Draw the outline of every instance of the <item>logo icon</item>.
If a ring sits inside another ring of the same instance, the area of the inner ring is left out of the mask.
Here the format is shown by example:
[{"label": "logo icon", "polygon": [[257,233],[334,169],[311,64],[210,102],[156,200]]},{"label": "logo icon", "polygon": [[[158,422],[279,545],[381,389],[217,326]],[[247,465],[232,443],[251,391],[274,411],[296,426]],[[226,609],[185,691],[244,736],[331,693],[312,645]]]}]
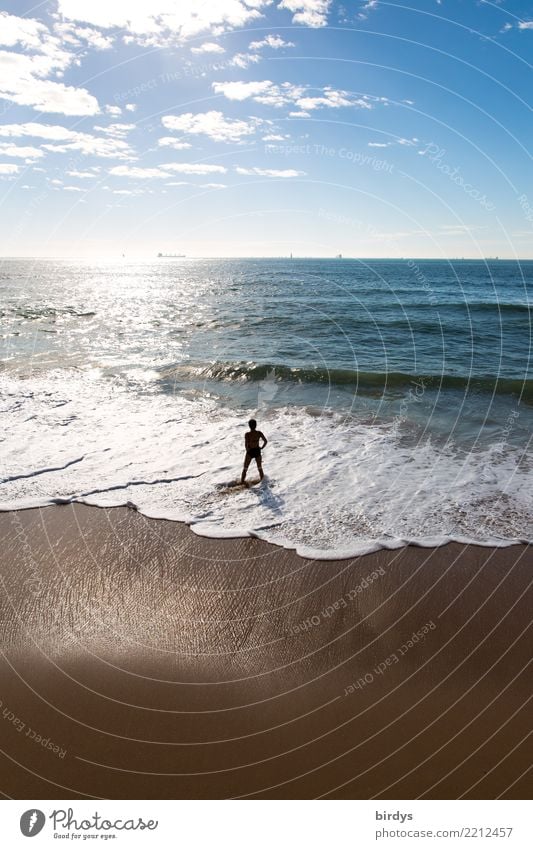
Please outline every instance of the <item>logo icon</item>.
[{"label": "logo icon", "polygon": [[20,819],[20,828],[23,835],[27,837],[32,837],[37,835],[41,831],[45,824],[46,818],[43,812],[37,809],[30,809],[23,813]]}]

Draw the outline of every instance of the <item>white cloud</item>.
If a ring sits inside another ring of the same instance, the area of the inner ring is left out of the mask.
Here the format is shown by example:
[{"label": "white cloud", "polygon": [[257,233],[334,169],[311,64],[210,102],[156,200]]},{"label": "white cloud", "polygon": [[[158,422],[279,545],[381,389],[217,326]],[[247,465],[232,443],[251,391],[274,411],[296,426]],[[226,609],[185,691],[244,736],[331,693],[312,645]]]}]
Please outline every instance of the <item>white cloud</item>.
[{"label": "white cloud", "polygon": [[263,39],[259,41],[254,41],[249,44],[249,50],[254,51],[258,51],[266,47],[269,47],[273,49],[277,49],[296,46],[291,42],[286,42],[281,36],[269,34]]},{"label": "white cloud", "polygon": [[[63,24],[72,27],[72,22],[78,22],[78,26],[68,31],[71,36],[83,39],[101,49],[109,46],[107,42],[109,38],[98,31],[80,28],[79,22],[107,30],[117,28],[127,32],[124,41],[163,47],[205,33],[216,37],[229,30],[247,26],[263,17],[263,12],[273,4],[272,0],[180,0],[92,0],[58,0],[58,11],[63,19]],[[291,12],[293,23],[314,27],[325,26],[332,0],[282,0],[277,8]],[[201,44],[194,52],[216,52],[202,49]]]},{"label": "white cloud", "polygon": [[[369,12],[376,9],[378,6],[378,0],[366,0],[360,8],[358,15],[359,18],[365,20],[368,16]],[[439,0],[436,1],[439,2]]]},{"label": "white cloud", "polygon": [[105,50],[113,48],[113,39],[105,35],[98,30],[86,27],[77,27],[74,31],[77,38],[86,42],[88,46],[92,47],[97,50]]},{"label": "white cloud", "polygon": [[23,158],[29,160],[33,160],[41,158],[44,155],[42,151],[34,147],[28,146],[18,146],[14,144],[6,143],[0,143],[0,155],[19,158]]},{"label": "white cloud", "polygon": [[263,136],[262,139],[263,141],[272,142],[281,142],[285,141],[288,137],[289,136],[285,136],[276,134],[268,134],[270,135]]},{"label": "white cloud", "polygon": [[128,103],[130,104],[126,104],[124,108],[125,108],[126,111],[132,112],[136,111],[137,107],[137,105],[132,103]]},{"label": "white cloud", "polygon": [[77,192],[84,192],[85,190],[79,187],[75,186],[64,186],[63,189],[64,191]]},{"label": "white cloud", "polygon": [[22,18],[4,13],[0,13],[0,46],[21,48],[25,53],[4,50],[0,51],[0,98],[10,101],[18,105],[32,107],[43,112],[80,116],[97,114],[99,110],[98,101],[86,89],[73,87],[47,78],[53,73],[56,77],[61,76],[70,65],[79,62],[75,54],[64,49],[64,45],[59,38],[53,35],[45,25],[36,20]]},{"label": "white cloud", "polygon": [[21,124],[0,125],[0,136],[9,137],[28,137],[44,139],[55,144],[44,143],[41,147],[51,152],[62,153],[75,150],[79,151],[84,155],[92,155],[105,158],[132,159],[133,153],[127,142],[120,138],[110,137],[101,138],[86,133],[70,130],[61,126],[29,122]]},{"label": "white cloud", "polygon": [[189,143],[179,139],[175,139],[172,137],[163,137],[158,140],[158,145],[162,147],[170,147],[177,150],[189,149],[193,146]]},{"label": "white cloud", "polygon": [[218,173],[227,173],[227,168],[217,165],[190,163],[170,163],[160,166],[165,170],[192,175],[204,175]]},{"label": "white cloud", "polygon": [[122,113],[122,109],[118,106],[112,105],[107,105],[103,108],[107,115],[108,114],[114,117],[118,117],[123,114]]},{"label": "white cloud", "polygon": [[[392,147],[395,145],[410,147],[416,146],[419,142],[418,138],[414,137],[410,139],[402,137],[395,137],[394,139],[387,142],[369,142],[367,146],[374,148],[387,148]],[[424,155],[426,151],[420,151],[421,155]]]},{"label": "white cloud", "polygon": [[225,184],[213,182],[211,183],[202,184],[201,183],[200,188],[207,189],[220,189],[227,188],[227,185]]},{"label": "white cloud", "polygon": [[279,49],[283,47],[295,47],[294,43],[286,41],[278,35],[269,34],[263,39],[258,41],[254,41],[249,44],[249,52],[242,52],[234,55],[228,64],[235,67],[246,68],[253,64],[258,63],[261,59],[260,51],[266,48]]},{"label": "white cloud", "polygon": [[169,115],[162,118],[162,123],[165,128],[182,132],[192,135],[205,135],[216,141],[238,143],[245,137],[253,134],[256,130],[258,123],[257,119],[243,120],[227,120],[221,112],[213,110],[205,113],[184,113],[178,116]]},{"label": "white cloud", "polygon": [[227,99],[238,101],[243,101],[249,98],[256,98],[270,91],[274,84],[270,81],[245,82],[239,81],[240,82],[213,83],[213,90],[218,94],[223,94]]},{"label": "white cloud", "polygon": [[166,173],[158,168],[145,168],[134,166],[128,166],[122,165],[120,166],[116,166],[110,169],[109,174],[114,176],[127,177],[135,179],[146,179],[165,178],[169,176]]},{"label": "white cloud", "polygon": [[254,64],[259,62],[261,57],[257,54],[251,53],[239,53],[235,54],[229,62],[229,65],[243,69],[247,68],[250,64]]},{"label": "white cloud", "polygon": [[106,29],[119,28],[129,31],[129,38],[143,44],[164,45],[206,32],[211,32],[215,35],[232,28],[245,26],[262,17],[261,10],[270,4],[271,0],[193,0],[130,0],[85,0],[58,0],[58,11],[65,18],[86,23]]},{"label": "white cloud", "polygon": [[301,176],[305,176],[305,172],[292,169],[276,170],[278,169],[267,169],[256,167],[250,168],[236,167],[235,169],[238,174],[245,175],[261,176],[283,178],[291,178]]},{"label": "white cloud", "polygon": [[91,47],[97,50],[103,50],[110,49],[113,45],[113,39],[94,28],[77,26],[71,23],[62,22],[54,24],[54,32],[60,37],[63,42],[78,48],[81,46]]},{"label": "white cloud", "polygon": [[[347,107],[355,105],[353,100],[347,92],[339,91],[326,87],[321,96],[307,96],[295,99],[295,104],[305,111],[309,111],[322,107],[332,108]],[[358,99],[357,105],[363,108],[372,108],[369,102],[364,100]]]},{"label": "white cloud", "polygon": [[0,125],[0,136],[17,137],[22,137],[26,136],[51,140],[58,141],[68,140],[77,136],[78,134],[61,126],[29,122],[22,124],[12,124]]},{"label": "white cloud", "polygon": [[6,58],[15,54],[0,53],[0,98],[10,101],[22,106],[29,106],[41,112],[61,114],[71,116],[85,116],[98,114],[99,109],[97,100],[87,90],[66,86],[60,83],[35,79],[21,61],[15,61]]},{"label": "white cloud", "polygon": [[19,46],[30,49],[40,49],[44,41],[49,35],[49,30],[44,24],[34,19],[23,18],[8,14],[7,12],[0,12],[0,44],[7,46]]},{"label": "white cloud", "polygon": [[195,54],[204,54],[209,53],[218,54],[225,53],[225,49],[220,45],[214,42],[207,42],[197,47],[192,47],[191,52]]},{"label": "white cloud", "polygon": [[73,177],[77,178],[82,179],[96,178],[97,174],[91,171],[85,171],[71,170],[66,172],[67,175]]},{"label": "white cloud", "polygon": [[251,99],[258,103],[278,107],[286,105],[293,105],[305,112],[320,108],[329,108],[352,107],[371,109],[374,98],[364,95],[353,95],[348,92],[334,89],[330,85],[320,89],[320,95],[310,94],[313,90],[310,86],[298,85],[287,82],[278,85],[269,80],[262,81],[213,83],[213,90],[231,100],[240,101]]},{"label": "white cloud", "polygon": [[107,126],[103,126],[95,125],[94,128],[96,130],[104,133],[111,136],[123,137],[136,128],[136,124],[114,123]]},{"label": "white cloud", "polygon": [[296,24],[300,24],[314,28],[319,27],[327,26],[327,15],[331,5],[332,0],[282,0],[278,8],[287,10],[293,13],[292,21]]},{"label": "white cloud", "polygon": [[533,21],[520,21],[518,24],[518,29],[520,30],[524,30],[533,29]]},{"label": "white cloud", "polygon": [[0,175],[9,175],[18,173],[21,167],[15,164],[5,163],[0,163]]},{"label": "white cloud", "polygon": [[78,151],[87,156],[95,156],[105,158],[132,159],[132,154],[131,149],[127,143],[120,139],[112,138],[101,138],[93,137],[83,134],[79,134],[83,138],[61,145],[44,144],[43,147],[51,152],[58,153],[64,153],[70,151]]}]

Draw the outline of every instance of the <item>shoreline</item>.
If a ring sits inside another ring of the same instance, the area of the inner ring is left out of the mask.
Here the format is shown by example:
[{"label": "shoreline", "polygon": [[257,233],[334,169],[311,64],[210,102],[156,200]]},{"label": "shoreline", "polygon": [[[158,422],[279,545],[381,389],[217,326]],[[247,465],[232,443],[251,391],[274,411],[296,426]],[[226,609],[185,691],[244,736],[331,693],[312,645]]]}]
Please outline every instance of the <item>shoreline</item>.
[{"label": "shoreline", "polygon": [[2,597],[2,766],[4,791],[14,798],[529,798],[527,753],[531,607],[531,546],[492,548],[451,543],[439,548],[404,547],[341,560],[311,560],[257,538],[215,539],[199,536],[177,521],[150,519],[131,509],[67,505],[0,514]]},{"label": "shoreline", "polygon": [[[378,538],[355,540],[347,549],[321,549],[310,546],[303,546],[284,539],[272,540],[261,535],[261,530],[231,529],[218,528],[210,523],[195,519],[175,518],[141,508],[131,501],[109,505],[101,505],[69,498],[58,498],[43,504],[6,503],[0,506],[0,516],[17,514],[29,511],[40,511],[68,507],[80,507],[92,510],[127,510],[140,515],[146,520],[156,522],[165,522],[182,526],[199,538],[219,542],[230,540],[257,540],[267,545],[293,554],[300,559],[324,562],[350,560],[371,555],[381,551],[395,551],[406,548],[424,549],[429,550],[454,545],[488,549],[507,549],[518,546],[533,547],[533,541],[525,538],[515,538],[489,537],[484,540],[479,540],[466,536],[452,536],[436,534],[428,537]],[[249,485],[249,489],[257,489],[257,486]],[[228,483],[228,490],[233,487]]]}]

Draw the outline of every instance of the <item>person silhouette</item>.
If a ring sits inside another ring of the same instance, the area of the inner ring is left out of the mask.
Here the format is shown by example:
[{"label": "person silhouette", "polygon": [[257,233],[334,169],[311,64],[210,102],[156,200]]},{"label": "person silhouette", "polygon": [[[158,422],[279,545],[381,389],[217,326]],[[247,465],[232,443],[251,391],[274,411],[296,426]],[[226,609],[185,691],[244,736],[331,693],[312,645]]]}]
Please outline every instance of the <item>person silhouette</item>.
[{"label": "person silhouette", "polygon": [[[255,419],[250,419],[248,423],[250,429],[245,435],[245,447],[246,451],[241,479],[241,484],[245,485],[245,481],[248,468],[252,459],[255,459],[261,481],[264,477],[262,462],[261,450],[269,443],[262,432],[257,430],[257,423]],[[261,440],[264,442],[260,445]]]}]

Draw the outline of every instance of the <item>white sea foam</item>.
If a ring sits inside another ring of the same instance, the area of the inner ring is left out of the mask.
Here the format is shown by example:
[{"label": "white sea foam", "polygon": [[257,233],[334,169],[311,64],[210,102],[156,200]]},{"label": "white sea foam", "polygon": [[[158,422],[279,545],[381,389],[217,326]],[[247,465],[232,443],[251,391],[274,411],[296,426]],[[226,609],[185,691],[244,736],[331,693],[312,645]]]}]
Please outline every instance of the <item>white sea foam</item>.
[{"label": "white sea foam", "polygon": [[[140,376],[141,391],[133,392],[91,373],[57,371],[45,377],[21,379],[5,374],[0,377],[3,429],[0,445],[0,509],[4,511],[76,501],[102,507],[130,505],[148,517],[187,522],[198,535],[221,538],[251,535],[291,548],[306,558],[353,557],[382,548],[395,548],[408,544],[435,546],[453,540],[490,545],[507,545],[533,539],[533,497],[531,487],[531,455],[501,444],[473,452],[417,436],[408,425],[365,422],[334,415],[313,416],[300,409],[286,408],[266,412],[259,422],[270,442],[263,455],[267,480],[246,490],[231,486],[240,476],[247,412],[241,415],[205,397],[193,399],[163,394],[150,384],[151,375]],[[256,478],[255,468],[250,468],[250,478]]]}]

